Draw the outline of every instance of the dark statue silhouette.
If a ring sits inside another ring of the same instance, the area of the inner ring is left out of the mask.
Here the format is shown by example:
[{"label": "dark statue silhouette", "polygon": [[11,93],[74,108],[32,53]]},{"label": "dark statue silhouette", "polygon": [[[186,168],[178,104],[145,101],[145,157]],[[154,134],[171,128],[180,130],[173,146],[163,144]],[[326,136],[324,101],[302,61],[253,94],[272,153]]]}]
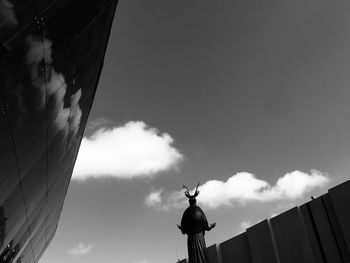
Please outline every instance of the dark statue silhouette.
[{"label": "dark statue silhouette", "polygon": [[189,190],[186,186],[182,187],[186,189],[185,194],[189,201],[189,207],[185,210],[181,220],[181,225],[177,225],[183,234],[187,234],[188,238],[187,240],[188,254],[189,263],[208,263],[206,252],[205,235],[205,231],[209,231],[217,225],[214,223],[209,225],[205,215],[201,208],[196,205],[196,198],[200,192],[199,192],[198,188],[200,184],[198,184],[193,195],[190,195]]}]

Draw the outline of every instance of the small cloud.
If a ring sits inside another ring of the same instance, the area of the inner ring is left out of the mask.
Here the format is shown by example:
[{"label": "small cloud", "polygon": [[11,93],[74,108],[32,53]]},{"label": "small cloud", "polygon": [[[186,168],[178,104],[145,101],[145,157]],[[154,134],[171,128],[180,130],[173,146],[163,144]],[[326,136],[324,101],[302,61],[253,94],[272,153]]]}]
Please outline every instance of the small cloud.
[{"label": "small cloud", "polygon": [[86,254],[92,249],[92,245],[91,244],[89,245],[84,245],[81,241],[77,246],[67,251],[67,253],[74,255],[82,255]]},{"label": "small cloud", "polygon": [[14,34],[17,26],[18,26],[19,22],[16,16],[16,12],[14,6],[10,1],[6,0],[0,0],[0,22],[1,26],[0,35],[0,40],[3,45],[7,48],[10,49],[12,48],[11,41],[8,41],[10,37]]},{"label": "small cloud", "polygon": [[[167,210],[184,208],[188,202],[184,196],[184,195],[183,191],[176,191],[169,193],[163,191],[163,189],[159,189],[161,190],[156,190],[152,191],[146,196],[145,200],[145,204],[151,207],[158,209],[167,211]],[[152,198],[157,200],[157,202],[151,202],[150,199],[151,197],[155,197],[157,198]]]},{"label": "small cloud", "polygon": [[158,205],[162,203],[162,199],[161,195],[163,191],[163,189],[161,189],[156,191],[155,191],[148,194],[145,199],[145,204],[149,206],[154,206]]},{"label": "small cloud", "polygon": [[90,177],[96,178],[107,177],[112,177],[124,179],[129,179],[139,177],[151,177],[160,172],[166,171],[176,167],[184,157],[173,145],[174,140],[168,133],[161,133],[155,128],[150,127],[145,123],[141,121],[131,121],[122,126],[106,129],[102,128],[97,131],[90,137],[84,137],[81,144],[74,170],[72,179],[77,180],[84,180]]},{"label": "small cloud", "polygon": [[[250,202],[293,201],[302,197],[306,194],[315,189],[325,186],[330,180],[328,175],[316,170],[312,170],[309,174],[297,170],[286,174],[278,179],[276,183],[272,186],[266,181],[257,178],[252,173],[242,172],[236,174],[227,179],[227,181],[212,180],[208,181],[199,187],[200,193],[197,199],[202,205],[209,209],[214,209],[222,206],[243,205]],[[152,195],[152,193],[157,193],[158,202],[150,205],[164,210],[168,210],[174,208],[181,208],[186,206],[187,201],[182,191],[175,191],[171,193],[153,191],[148,196]]]},{"label": "small cloud", "polygon": [[253,225],[248,221],[244,221],[240,223],[239,226],[242,230],[245,230],[251,226]]}]

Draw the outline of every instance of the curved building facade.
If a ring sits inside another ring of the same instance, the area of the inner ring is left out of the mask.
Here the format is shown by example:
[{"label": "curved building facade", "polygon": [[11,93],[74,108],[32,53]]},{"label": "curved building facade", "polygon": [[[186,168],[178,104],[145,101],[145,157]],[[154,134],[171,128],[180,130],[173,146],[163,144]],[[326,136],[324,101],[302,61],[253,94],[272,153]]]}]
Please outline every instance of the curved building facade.
[{"label": "curved building facade", "polygon": [[103,65],[103,61],[116,6],[118,0],[0,0],[0,175],[0,262],[13,262],[34,263],[38,261],[55,234],[58,222],[79,147],[91,107]]}]

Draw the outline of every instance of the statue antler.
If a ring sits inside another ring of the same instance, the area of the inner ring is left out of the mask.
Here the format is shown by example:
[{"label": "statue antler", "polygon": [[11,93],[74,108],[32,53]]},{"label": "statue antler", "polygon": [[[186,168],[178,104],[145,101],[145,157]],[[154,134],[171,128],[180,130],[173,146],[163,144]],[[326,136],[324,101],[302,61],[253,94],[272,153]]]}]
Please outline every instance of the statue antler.
[{"label": "statue antler", "polygon": [[194,196],[196,197],[196,195],[197,197],[200,192],[198,189],[199,185],[200,187],[200,182],[199,182],[196,187]]},{"label": "statue antler", "polygon": [[185,189],[186,189],[185,193],[186,197],[188,197],[189,199],[190,195],[189,191],[188,186],[187,188],[184,184],[183,187]]}]

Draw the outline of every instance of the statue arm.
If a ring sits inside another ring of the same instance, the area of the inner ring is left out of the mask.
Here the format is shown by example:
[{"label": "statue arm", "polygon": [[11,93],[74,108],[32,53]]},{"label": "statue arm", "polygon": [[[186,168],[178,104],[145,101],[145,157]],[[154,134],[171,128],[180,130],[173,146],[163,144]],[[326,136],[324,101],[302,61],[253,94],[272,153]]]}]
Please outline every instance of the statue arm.
[{"label": "statue arm", "polygon": [[182,229],[180,225],[177,225],[177,226],[181,231],[182,234],[185,234],[184,230]]},{"label": "statue arm", "polygon": [[212,224],[209,225],[211,226],[207,226],[206,230],[209,231],[215,227],[216,225],[216,223],[212,223]]},{"label": "statue arm", "polygon": [[203,218],[205,227],[203,228],[207,231],[210,231],[212,229],[216,226],[216,223],[213,223],[209,225],[206,217],[204,213],[203,214]]}]

